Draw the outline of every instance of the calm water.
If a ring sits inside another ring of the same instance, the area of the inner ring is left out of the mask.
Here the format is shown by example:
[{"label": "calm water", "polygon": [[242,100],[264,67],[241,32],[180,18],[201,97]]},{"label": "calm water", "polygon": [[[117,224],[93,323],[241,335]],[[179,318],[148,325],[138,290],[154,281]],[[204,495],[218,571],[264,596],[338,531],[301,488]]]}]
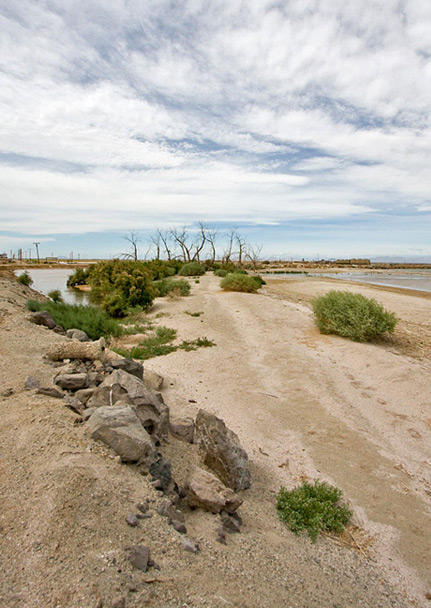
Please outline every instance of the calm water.
[{"label": "calm water", "polygon": [[335,273],[315,274],[312,276],[319,276],[365,283],[422,291],[427,292],[431,292],[431,271],[427,270],[408,273],[404,270],[395,271],[380,274],[370,273]]},{"label": "calm water", "polygon": [[[32,288],[41,293],[47,296],[49,292],[55,289],[59,289],[63,297],[64,301],[70,304],[88,304],[88,294],[76,289],[66,287],[68,277],[74,272],[74,269],[68,268],[55,268],[53,269],[27,269],[27,271],[33,280]],[[21,270],[16,274],[21,274]]]}]

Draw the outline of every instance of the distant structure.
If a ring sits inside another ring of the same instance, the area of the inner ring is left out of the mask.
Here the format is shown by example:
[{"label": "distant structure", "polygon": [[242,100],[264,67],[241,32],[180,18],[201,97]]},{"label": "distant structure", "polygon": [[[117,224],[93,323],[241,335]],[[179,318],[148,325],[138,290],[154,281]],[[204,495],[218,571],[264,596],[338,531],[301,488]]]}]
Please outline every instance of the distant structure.
[{"label": "distant structure", "polygon": [[46,257],[45,260],[48,263],[52,263],[60,261],[58,257],[48,256],[50,257]]},{"label": "distant structure", "polygon": [[0,253],[0,260],[8,260],[8,254],[6,253]]}]

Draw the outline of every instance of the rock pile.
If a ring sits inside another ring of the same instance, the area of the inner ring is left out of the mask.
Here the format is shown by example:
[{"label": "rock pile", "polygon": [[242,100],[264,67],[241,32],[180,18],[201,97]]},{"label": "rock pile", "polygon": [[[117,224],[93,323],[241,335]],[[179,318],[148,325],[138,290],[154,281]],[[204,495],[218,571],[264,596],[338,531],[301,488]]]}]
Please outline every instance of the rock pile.
[{"label": "rock pile", "polygon": [[[226,532],[239,532],[242,521],[237,511],[244,500],[237,493],[251,486],[247,455],[241,446],[238,437],[217,417],[200,409],[196,418],[170,418],[170,412],[161,394],[153,388],[162,386],[164,379],[154,373],[147,374],[140,363],[119,356],[106,349],[103,339],[92,343],[75,331],[68,331],[70,339],[54,345],[48,351],[47,358],[56,371],[53,380],[55,387],[41,387],[37,379],[27,377],[25,389],[63,398],[65,405],[80,415],[79,421],[87,423],[91,438],[102,442],[114,451],[122,462],[134,464],[141,473],[150,474],[154,480],[152,485],[164,496],[155,512],[165,517],[170,525],[183,536],[184,550],[198,552],[199,544],[187,537],[185,513],[191,518],[194,508],[204,509],[219,516],[217,540],[225,544]],[[193,469],[184,487],[180,487],[172,477],[171,464],[163,455],[163,447],[169,436],[183,443],[197,445],[201,464]],[[151,561],[147,561],[148,549],[140,546],[129,548],[129,558],[134,567],[145,570]],[[153,517],[146,500],[136,505],[137,512],[127,514],[127,524],[140,527],[140,520]]]}]

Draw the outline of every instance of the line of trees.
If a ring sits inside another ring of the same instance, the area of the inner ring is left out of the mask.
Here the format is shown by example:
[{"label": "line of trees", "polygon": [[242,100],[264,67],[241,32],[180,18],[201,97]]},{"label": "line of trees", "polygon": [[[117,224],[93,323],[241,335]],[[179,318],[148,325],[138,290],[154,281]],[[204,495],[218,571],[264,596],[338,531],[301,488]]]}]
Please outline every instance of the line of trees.
[{"label": "line of trees", "polygon": [[[191,229],[186,227],[165,229],[156,229],[155,233],[151,235],[143,260],[150,256],[155,259],[164,259],[169,261],[179,259],[185,263],[207,261],[211,265],[217,260],[225,264],[236,262],[240,267],[249,262],[255,271],[261,259],[262,245],[248,243],[244,236],[235,228],[231,229],[226,233],[222,234],[216,229],[212,229],[202,222],[198,222],[195,228]],[[143,242],[139,231],[131,230],[124,238],[129,244],[129,251],[121,253],[123,258],[137,261],[139,257],[139,243]],[[217,241],[223,239],[222,249],[217,250]]]}]

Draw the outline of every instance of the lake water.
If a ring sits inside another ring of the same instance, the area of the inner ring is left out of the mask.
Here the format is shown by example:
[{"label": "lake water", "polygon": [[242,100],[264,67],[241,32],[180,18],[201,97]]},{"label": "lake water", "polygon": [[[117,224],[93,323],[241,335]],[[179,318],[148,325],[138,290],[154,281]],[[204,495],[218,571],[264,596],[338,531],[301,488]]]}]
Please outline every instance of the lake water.
[{"label": "lake water", "polygon": [[[71,304],[89,304],[88,294],[77,289],[69,288],[66,285],[68,277],[75,271],[71,268],[54,268],[50,269],[26,269],[33,280],[32,288],[37,291],[45,295],[55,289],[59,289],[65,302]],[[16,273],[21,274],[22,270]]]},{"label": "lake water", "polygon": [[317,273],[312,275],[352,281],[399,288],[410,290],[415,290],[427,292],[431,292],[431,270],[427,270],[414,272],[407,272],[403,270],[393,271],[385,273]]}]

